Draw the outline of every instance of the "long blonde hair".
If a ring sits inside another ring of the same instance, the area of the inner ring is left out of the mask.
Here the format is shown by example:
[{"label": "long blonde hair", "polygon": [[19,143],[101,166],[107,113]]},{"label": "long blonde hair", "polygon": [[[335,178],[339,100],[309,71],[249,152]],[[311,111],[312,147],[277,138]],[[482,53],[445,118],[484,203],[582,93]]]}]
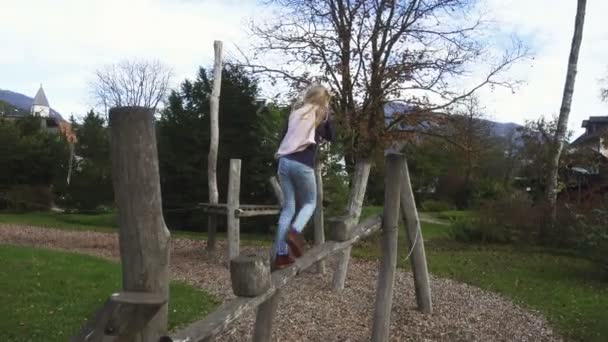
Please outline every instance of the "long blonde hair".
[{"label": "long blonde hair", "polygon": [[[294,111],[307,105],[313,106],[315,115],[315,126],[319,126],[320,124],[328,119],[329,104],[330,102],[331,96],[328,90],[324,86],[320,85],[312,85],[307,89],[294,105]],[[311,111],[307,111],[302,115],[305,117],[310,114]]]}]

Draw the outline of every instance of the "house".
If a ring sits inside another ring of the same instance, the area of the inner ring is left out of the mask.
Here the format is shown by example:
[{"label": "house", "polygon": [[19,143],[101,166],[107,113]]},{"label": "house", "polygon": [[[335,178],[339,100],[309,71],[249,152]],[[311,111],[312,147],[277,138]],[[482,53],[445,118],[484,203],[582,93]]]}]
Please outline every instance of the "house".
[{"label": "house", "polygon": [[566,193],[570,195],[574,194],[579,203],[586,202],[590,204],[594,203],[608,193],[608,180],[606,176],[608,169],[608,116],[590,116],[589,119],[582,121],[582,127],[586,129],[583,134],[574,140],[568,147],[566,155],[563,157],[568,158],[567,164],[566,185],[568,191]]},{"label": "house", "polygon": [[608,158],[608,116],[592,116],[588,119],[583,121],[582,126],[585,130],[585,132],[571,143],[570,147],[577,149],[583,148],[587,148],[597,152],[607,158]]}]

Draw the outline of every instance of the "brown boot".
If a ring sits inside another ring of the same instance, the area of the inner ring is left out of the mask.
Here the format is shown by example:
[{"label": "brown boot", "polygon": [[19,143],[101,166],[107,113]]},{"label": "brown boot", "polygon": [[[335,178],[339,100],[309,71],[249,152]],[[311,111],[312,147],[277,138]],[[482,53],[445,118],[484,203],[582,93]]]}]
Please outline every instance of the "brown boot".
[{"label": "brown boot", "polygon": [[286,241],[290,249],[293,253],[295,257],[301,257],[304,252],[306,242],[302,235],[292,228],[288,232],[286,236]]},{"label": "brown boot", "polygon": [[283,269],[290,266],[291,265],[295,262],[294,258],[290,255],[291,253],[287,255],[276,255],[274,262],[272,264],[271,271],[277,270],[279,269]]}]

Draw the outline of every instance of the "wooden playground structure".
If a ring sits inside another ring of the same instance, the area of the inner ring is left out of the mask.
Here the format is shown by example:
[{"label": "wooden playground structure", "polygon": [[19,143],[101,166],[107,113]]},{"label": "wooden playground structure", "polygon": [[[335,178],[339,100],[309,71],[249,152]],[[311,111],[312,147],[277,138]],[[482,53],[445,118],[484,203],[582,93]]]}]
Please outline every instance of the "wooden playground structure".
[{"label": "wooden playground structure", "polygon": [[[330,230],[329,239],[325,242],[322,207],[315,214],[315,244],[291,266],[271,273],[269,255],[242,255],[239,246],[240,218],[262,215],[278,215],[281,205],[244,205],[240,203],[241,160],[230,160],[227,203],[217,203],[217,194],[211,195],[209,203],[201,203],[198,207],[209,214],[210,229],[214,229],[218,215],[226,216],[232,292],[238,297],[224,303],[206,317],[170,334],[167,330],[170,235],[163,218],[153,110],[139,107],[111,108],[110,115],[112,176],[118,213],[119,239],[122,270],[122,291],[111,296],[70,341],[107,342],[111,341],[182,342],[211,341],[246,312],[257,310],[253,336],[253,342],[271,341],[274,319],[282,289],[300,273],[315,265],[320,273],[325,271],[323,260],[338,253],[349,254],[353,244],[381,229],[381,246],[382,254],[376,291],[371,341],[388,341],[390,336],[390,319],[397,262],[398,232],[401,219],[405,221],[410,250],[408,254],[413,271],[418,309],[425,313],[432,313],[431,293],[423,240],[405,157],[397,152],[387,152],[386,163],[384,208],[382,215],[370,218],[360,223],[350,215],[328,219]],[[349,258],[341,258],[334,274],[334,290],[343,289]],[[282,195],[276,179],[270,179],[278,201],[282,203]],[[355,172],[354,183],[360,181],[359,172]],[[316,199],[322,204],[322,190]],[[319,184],[321,172],[317,169]]]}]

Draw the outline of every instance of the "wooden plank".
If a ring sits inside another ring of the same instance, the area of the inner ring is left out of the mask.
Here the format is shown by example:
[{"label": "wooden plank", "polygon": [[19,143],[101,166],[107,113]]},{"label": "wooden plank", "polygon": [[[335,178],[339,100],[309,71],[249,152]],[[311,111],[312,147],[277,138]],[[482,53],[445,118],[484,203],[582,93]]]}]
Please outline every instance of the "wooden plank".
[{"label": "wooden plank", "polygon": [[382,251],[382,255],[376,292],[375,308],[373,318],[372,336],[371,341],[376,342],[388,342],[390,334],[390,317],[392,304],[394,281],[397,263],[398,233],[400,202],[400,192],[401,188],[400,184],[402,172],[401,171],[404,164],[402,154],[387,154],[386,161],[385,190],[384,207],[384,221],[382,227],[382,240],[381,245]]},{"label": "wooden plank", "polygon": [[[153,110],[139,107],[123,107],[110,109],[111,151],[112,175],[115,198],[118,209],[119,242],[122,268],[122,283],[124,291],[158,293],[168,299],[169,259],[169,245],[170,235],[163,218],[158,159]],[[141,340],[154,341],[167,334],[167,305],[163,305],[156,315],[141,332]]]},{"label": "wooden plank", "polygon": [[411,251],[410,261],[414,277],[415,289],[418,310],[425,313],[432,313],[432,302],[429,276],[424,246],[424,242],[412,187],[406,158],[404,158],[402,170],[401,191],[401,209],[402,215],[405,220],[406,231],[408,238],[409,248]]},{"label": "wooden plank", "polygon": [[238,209],[235,214],[238,218],[245,217],[266,216],[278,215],[280,213],[280,209],[268,209],[248,210]]},{"label": "wooden plank", "polygon": [[239,218],[236,214],[236,210],[240,208],[241,159],[230,159],[229,176],[229,181],[227,197],[227,224],[228,246],[228,260],[231,260],[235,258],[239,255],[240,245],[240,222]]},{"label": "wooden plank", "polygon": [[245,313],[256,308],[268,300],[298,274],[320,261],[348,247],[379,229],[382,221],[381,217],[377,216],[366,220],[356,227],[353,231],[353,236],[349,241],[339,242],[330,241],[310,249],[291,266],[281,270],[276,271],[271,274],[272,280],[272,287],[266,292],[260,296],[251,298],[243,297],[239,297],[228,302],[222,305],[204,319],[193,323],[176,333],[171,337],[175,340],[187,340],[190,342],[201,342],[218,334]]},{"label": "wooden plank", "polygon": [[143,293],[131,292],[120,292],[112,295],[87,323],[81,330],[79,334],[71,338],[69,342],[132,341],[136,336],[156,314],[159,310],[167,301],[162,294]]}]

